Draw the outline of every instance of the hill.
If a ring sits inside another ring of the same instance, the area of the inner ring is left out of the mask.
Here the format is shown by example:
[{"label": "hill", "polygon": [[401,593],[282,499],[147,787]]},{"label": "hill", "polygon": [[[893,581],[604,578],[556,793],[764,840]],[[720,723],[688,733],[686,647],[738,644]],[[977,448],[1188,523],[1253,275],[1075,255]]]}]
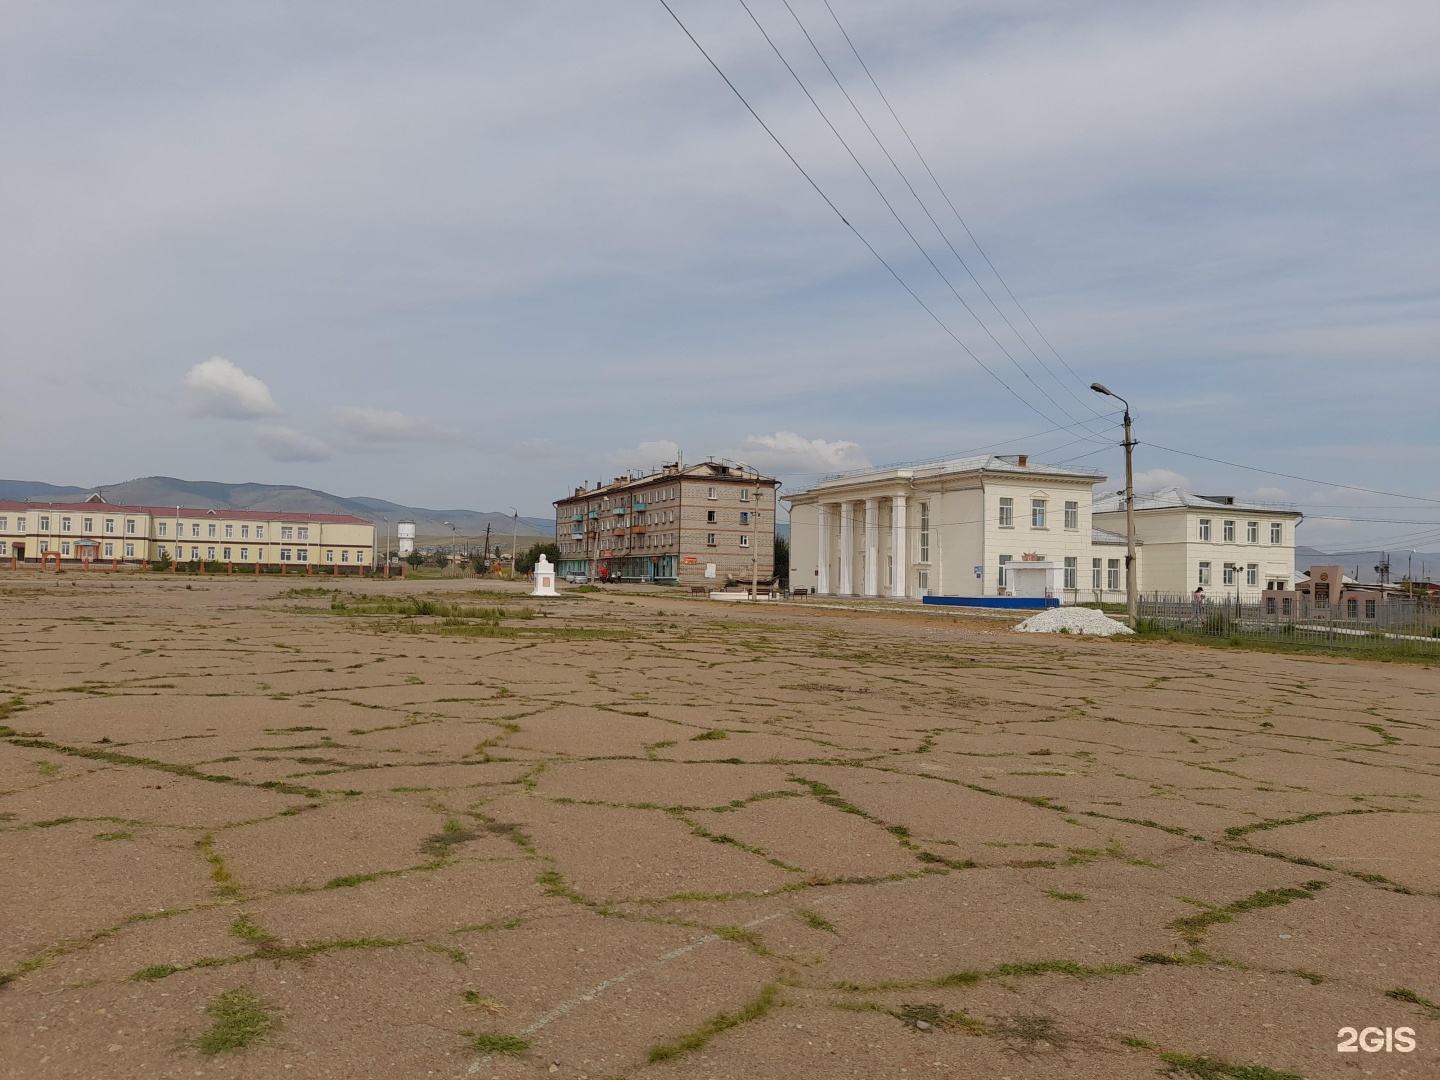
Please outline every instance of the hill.
[{"label": "hill", "polygon": [[[509,514],[458,509],[434,509],[409,506],[371,497],[344,497],[300,486],[251,483],[231,484],[154,476],[94,487],[57,486],[40,482],[0,480],[0,500],[63,501],[85,497],[97,491],[109,502],[120,504],[270,511],[353,514],[387,528],[384,518],[414,520],[418,539],[431,542],[457,537],[472,540],[483,537],[488,524],[495,538],[509,536],[515,523]],[[517,530],[521,536],[554,536],[552,519],[520,517]]]}]

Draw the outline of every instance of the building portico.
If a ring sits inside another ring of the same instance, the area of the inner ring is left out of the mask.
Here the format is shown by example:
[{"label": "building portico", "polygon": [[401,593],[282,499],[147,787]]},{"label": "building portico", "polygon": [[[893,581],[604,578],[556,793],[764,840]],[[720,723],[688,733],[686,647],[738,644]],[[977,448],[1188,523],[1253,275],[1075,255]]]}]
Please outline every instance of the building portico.
[{"label": "building portico", "polygon": [[812,537],[806,546],[817,554],[813,590],[818,595],[877,597],[906,597],[907,553],[906,493],[897,491],[888,495],[872,494],[862,498],[815,502]]}]

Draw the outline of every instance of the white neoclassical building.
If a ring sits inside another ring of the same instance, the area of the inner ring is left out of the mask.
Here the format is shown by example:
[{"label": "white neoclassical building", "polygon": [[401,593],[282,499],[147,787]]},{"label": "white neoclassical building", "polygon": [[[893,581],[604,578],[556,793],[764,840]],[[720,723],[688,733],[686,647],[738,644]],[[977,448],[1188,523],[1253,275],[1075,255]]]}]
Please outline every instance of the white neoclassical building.
[{"label": "white neoclassical building", "polygon": [[1124,538],[1091,525],[1092,488],[1106,479],[1098,470],[1031,462],[1026,455],[985,456],[876,468],[825,478],[808,489],[786,497],[791,513],[791,586],[821,595],[900,598],[1036,596],[1049,595],[1066,601],[1124,600]]}]

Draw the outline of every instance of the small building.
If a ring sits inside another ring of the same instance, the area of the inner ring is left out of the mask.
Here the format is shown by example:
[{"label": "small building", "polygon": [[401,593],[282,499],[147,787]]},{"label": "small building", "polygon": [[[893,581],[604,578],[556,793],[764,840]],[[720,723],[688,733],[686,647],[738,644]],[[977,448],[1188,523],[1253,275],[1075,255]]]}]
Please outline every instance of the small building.
[{"label": "small building", "polygon": [[[1237,595],[1248,602],[1260,599],[1262,593],[1287,591],[1295,579],[1295,532],[1304,515],[1291,504],[1248,501],[1225,495],[1200,495],[1175,487],[1135,495],[1135,525],[1137,539],[1144,544],[1144,571],[1141,591],[1148,594],[1189,595],[1198,587],[1217,598]],[[1107,530],[1123,534],[1126,528],[1125,495],[1120,492],[1095,497],[1094,523]]]},{"label": "small building", "polygon": [[1124,538],[1092,527],[1091,498],[1093,486],[1106,478],[1097,470],[1039,463],[1022,454],[980,456],[875,468],[826,477],[807,490],[786,497],[791,509],[791,585],[820,595],[903,598],[945,597],[974,598],[1042,595],[1071,602],[1124,600]]},{"label": "small building", "polygon": [[92,496],[84,502],[49,503],[0,501],[0,559],[40,563],[42,556],[59,557],[62,565],[117,561],[137,563],[165,560],[233,563],[237,565],[374,565],[376,529],[371,522],[351,515],[116,505]]},{"label": "small building", "polygon": [[616,477],[611,483],[574,488],[573,495],[556,501],[556,542],[561,552],[556,571],[562,576],[584,574],[596,579],[716,586],[728,581],[773,580],[776,496],[779,480],[764,476],[741,463],[714,460],[688,466],[678,462],[664,465],[654,473]]}]

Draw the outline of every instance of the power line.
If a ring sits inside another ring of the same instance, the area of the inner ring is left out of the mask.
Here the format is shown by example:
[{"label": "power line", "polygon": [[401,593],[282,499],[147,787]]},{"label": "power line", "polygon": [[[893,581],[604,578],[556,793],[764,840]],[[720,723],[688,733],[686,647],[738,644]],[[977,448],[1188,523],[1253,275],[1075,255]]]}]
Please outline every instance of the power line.
[{"label": "power line", "polygon": [[694,36],[670,6],[667,0],[659,0],[662,6],[735,95],[750,114],[840,220],[886,269],[897,282],[962,350],[993,379],[1027,408],[1053,425],[1054,420],[1028,401],[1007,383],[971,350],[904,280],[881,254],[847,218],[758,114],[745,97]]},{"label": "power line", "polygon": [[881,88],[836,14],[829,0],[823,0],[833,20],[883,102],[904,135],[943,199],[1011,300],[1025,317],[1034,331],[1082,387],[1088,386],[1044,335],[1027,310],[1020,302],[991,260],[941,184],[927,161]]},{"label": "power line", "polygon": [[1233,462],[1176,449],[1148,441],[1148,446],[1189,457],[1242,469],[1249,471],[1338,488],[1359,491],[1420,502],[1440,504],[1440,499],[1415,496],[1339,482],[1320,480]]},{"label": "power line", "polygon": [[1097,417],[1101,414],[1087,399],[1076,394],[1070,386],[1061,380],[1009,319],[958,251],[927,205],[847,89],[791,4],[789,0],[781,1],[840,91],[947,247],[985,298],[1026,350],[1035,358],[1045,372],[1080,405]]},{"label": "power line", "polygon": [[839,131],[796,71],[755,15],[746,0],[738,1],[772,50],[878,196],[914,246],[964,308],[1023,376],[1063,415],[1077,423],[1083,423],[1057,401],[1021,366],[969,304],[915,236],[843,135]]}]

